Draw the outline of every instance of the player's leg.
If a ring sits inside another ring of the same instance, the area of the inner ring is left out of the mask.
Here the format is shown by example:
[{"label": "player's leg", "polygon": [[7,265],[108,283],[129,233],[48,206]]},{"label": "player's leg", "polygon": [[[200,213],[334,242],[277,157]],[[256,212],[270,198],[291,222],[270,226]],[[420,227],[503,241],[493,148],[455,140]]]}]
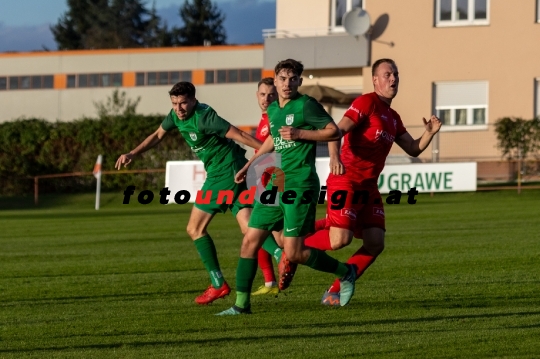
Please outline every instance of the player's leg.
[{"label": "player's leg", "polygon": [[223,277],[220,267],[215,246],[211,237],[207,231],[207,227],[215,214],[206,212],[194,206],[187,226],[187,233],[192,239],[211,280],[211,284],[204,293],[194,300],[199,304],[208,304],[219,298],[223,298],[230,293],[230,289]]},{"label": "player's leg", "polygon": [[294,263],[303,264],[317,270],[329,273],[333,273],[342,278],[341,282],[342,286],[342,305],[347,304],[354,292],[354,284],[356,271],[354,267],[341,262],[331,257],[323,251],[317,249],[306,247],[304,242],[305,236],[314,227],[316,208],[316,201],[314,200],[309,203],[304,203],[300,200],[303,196],[297,196],[297,200],[292,204],[286,204],[282,205],[284,212],[284,249],[285,257]]},{"label": "player's leg", "polygon": [[306,246],[326,251],[329,250],[336,250],[345,247],[351,242],[358,212],[362,205],[360,198],[355,198],[353,184],[349,181],[344,179],[339,181],[333,178],[327,181],[327,194],[329,199],[327,202],[327,214],[325,219],[316,221],[315,229],[315,233],[308,235],[305,241]]},{"label": "player's leg", "polygon": [[254,207],[247,231],[243,239],[240,253],[240,257],[237,268],[236,279],[236,301],[233,307],[216,315],[234,315],[247,313],[251,313],[250,308],[250,297],[253,281],[255,277],[257,269],[257,253],[265,240],[270,234],[272,230],[280,229],[283,223],[282,219],[283,215],[279,207],[267,207],[257,202]]},{"label": "player's leg", "polygon": [[[362,247],[351,256],[347,263],[356,265],[357,271],[357,279],[371,266],[378,256],[384,249],[385,225],[384,209],[382,204],[382,200],[378,190],[373,190],[370,196],[372,203],[366,205],[358,212],[359,218],[354,232],[356,237],[364,239]],[[336,305],[336,297],[339,302],[340,284],[339,280],[335,280],[333,284],[323,296],[322,303],[329,305]]]},{"label": "player's leg", "polygon": [[[272,234],[270,234],[264,242],[262,247],[258,252],[258,261],[257,261],[265,279],[265,284],[259,288],[253,295],[270,294],[278,294],[279,292],[277,285],[270,253],[278,258],[281,258],[281,250],[276,243]],[[250,208],[242,208],[236,213],[236,218],[243,234],[247,233],[248,224],[252,209]],[[234,207],[233,212],[234,214]]]}]

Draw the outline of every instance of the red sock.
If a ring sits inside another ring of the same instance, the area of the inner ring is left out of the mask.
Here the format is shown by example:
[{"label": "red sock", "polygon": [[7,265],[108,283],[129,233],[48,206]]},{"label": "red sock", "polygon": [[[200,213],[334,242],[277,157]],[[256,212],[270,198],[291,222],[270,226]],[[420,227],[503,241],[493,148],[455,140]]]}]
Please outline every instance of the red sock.
[{"label": "red sock", "polygon": [[304,244],[308,247],[319,249],[325,251],[332,250],[329,234],[328,228],[323,230],[319,230],[315,233],[305,238]]},{"label": "red sock", "polygon": [[315,223],[315,232],[322,230],[326,228],[326,222],[327,222],[326,218],[322,218],[324,219],[316,220]]},{"label": "red sock", "polygon": [[[375,260],[377,256],[373,256],[362,246],[357,252],[353,254],[351,258],[346,262],[350,264],[355,264],[357,268],[357,280],[365,271]],[[328,292],[340,292],[340,282],[337,278],[330,288]]]},{"label": "red sock", "polygon": [[260,248],[258,252],[258,263],[261,270],[263,274],[265,282],[276,282],[276,278],[274,272],[272,260],[272,256],[267,252],[264,249]]}]

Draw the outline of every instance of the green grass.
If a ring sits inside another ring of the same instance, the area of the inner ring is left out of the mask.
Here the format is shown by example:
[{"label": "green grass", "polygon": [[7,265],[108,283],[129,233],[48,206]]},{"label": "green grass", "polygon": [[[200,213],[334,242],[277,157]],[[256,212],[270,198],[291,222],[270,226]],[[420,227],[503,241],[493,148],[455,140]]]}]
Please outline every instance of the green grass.
[{"label": "green grass", "polygon": [[[210,283],[194,248],[185,231],[190,205],[122,205],[122,194],[103,194],[101,211],[93,210],[93,194],[41,198],[40,208],[31,208],[31,199],[0,199],[0,208],[20,208],[0,210],[0,358],[220,358],[315,357],[418,358],[530,358],[540,356],[540,191],[526,190],[519,196],[513,191],[420,195],[416,204],[387,205],[387,246],[383,254],[358,282],[357,291],[349,306],[337,309],[320,306],[321,295],[333,280],[331,275],[301,267],[291,287],[277,298],[252,298],[254,315],[222,318],[213,315],[233,305],[234,296],[205,307],[196,306],[192,300]],[[241,237],[232,215],[217,215],[209,228],[217,247],[225,277],[233,284]],[[356,239],[350,247],[332,254],[344,260],[361,245]],[[263,282],[259,272],[255,287]]]}]

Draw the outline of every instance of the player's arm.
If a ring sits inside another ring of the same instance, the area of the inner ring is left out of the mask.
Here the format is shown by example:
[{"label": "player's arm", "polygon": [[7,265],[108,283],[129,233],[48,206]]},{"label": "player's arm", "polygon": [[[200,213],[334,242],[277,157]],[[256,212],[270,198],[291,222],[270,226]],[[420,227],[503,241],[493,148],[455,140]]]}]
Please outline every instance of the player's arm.
[{"label": "player's arm", "polygon": [[332,121],[327,124],[323,129],[317,130],[312,130],[300,129],[289,126],[283,126],[278,130],[284,140],[293,140],[322,141],[322,142],[338,140],[341,138],[341,133],[337,125]]},{"label": "player's arm", "polygon": [[[345,173],[345,169],[340,159],[340,154],[341,140],[327,142],[328,146],[330,161],[330,170],[332,174],[336,175],[340,175]],[[356,124],[353,120],[346,116],[344,116],[339,123],[338,126],[343,136],[352,130],[356,125]]]},{"label": "player's arm", "polygon": [[253,148],[257,150],[261,149],[262,142],[256,139],[247,133],[239,129],[232,125],[231,125],[225,136],[225,137]]},{"label": "player's arm", "polygon": [[135,156],[143,153],[159,144],[166,134],[167,132],[161,125],[155,132],[150,135],[134,149],[127,153],[120,156],[116,162],[115,168],[119,170],[123,164],[125,168]]},{"label": "player's arm", "polygon": [[440,129],[442,125],[441,121],[435,116],[433,114],[429,120],[423,119],[425,130],[421,137],[417,139],[413,139],[411,135],[407,132],[396,138],[395,142],[409,155],[413,157],[417,157],[427,148],[431,141],[433,137]]},{"label": "player's arm", "polygon": [[272,152],[274,149],[274,145],[273,136],[269,135],[258,151],[246,164],[235,176],[235,182],[240,183],[244,181],[249,167],[257,158],[265,154]]}]

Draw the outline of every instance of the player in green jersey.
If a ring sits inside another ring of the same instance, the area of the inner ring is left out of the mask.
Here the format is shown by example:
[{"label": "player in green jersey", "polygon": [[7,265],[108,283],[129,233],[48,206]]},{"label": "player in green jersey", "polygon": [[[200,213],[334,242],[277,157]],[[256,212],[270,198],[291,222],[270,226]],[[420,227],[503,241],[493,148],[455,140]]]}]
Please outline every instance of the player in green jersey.
[{"label": "player in green jersey", "polygon": [[235,180],[240,184],[246,177],[249,166],[257,159],[274,151],[281,156],[281,164],[276,172],[281,174],[273,179],[272,185],[281,187],[280,178],[284,173],[283,189],[277,206],[268,206],[256,201],[242,245],[236,276],[237,296],[235,305],[217,315],[233,315],[250,313],[250,294],[257,267],[257,251],[272,230],[283,230],[284,253],[281,259],[288,258],[291,262],[303,264],[317,270],[335,274],[341,277],[341,305],[346,305],[353,295],[356,272],[354,266],[339,262],[322,251],[304,246],[304,237],[314,230],[314,224],[316,208],[320,186],[315,167],[316,141],[329,141],[338,140],[341,134],[333,120],[317,101],[308,96],[299,94],[298,89],[302,82],[303,65],[296,60],[288,59],[278,63],[275,69],[275,84],[278,95],[278,101],[273,102],[268,108],[271,135],[266,140],[260,149],[236,175]]},{"label": "player in green jersey", "polygon": [[[209,204],[194,204],[187,226],[187,233],[193,240],[211,280],[211,284],[204,293],[194,300],[199,304],[208,304],[219,298],[223,298],[230,293],[230,288],[224,279],[221,272],[214,243],[207,231],[207,227],[216,213],[223,213],[229,208],[236,218],[243,233],[246,232],[252,208],[252,204],[241,204],[238,200],[239,194],[246,189],[245,184],[238,185],[234,180],[234,174],[242,168],[247,161],[245,157],[245,150],[236,144],[233,140],[256,149],[260,148],[261,142],[244,132],[238,129],[222,118],[209,106],[198,102],[195,96],[195,87],[190,82],[179,82],[173,86],[169,93],[173,108],[157,130],[147,138],[133,150],[118,157],[115,168],[120,169],[122,165],[126,166],[132,161],[134,157],[156,146],[170,130],[177,128],[187,142],[203,163],[208,176],[201,190],[213,190]],[[217,198],[219,190],[231,190],[235,194],[232,204],[217,204]]]}]

